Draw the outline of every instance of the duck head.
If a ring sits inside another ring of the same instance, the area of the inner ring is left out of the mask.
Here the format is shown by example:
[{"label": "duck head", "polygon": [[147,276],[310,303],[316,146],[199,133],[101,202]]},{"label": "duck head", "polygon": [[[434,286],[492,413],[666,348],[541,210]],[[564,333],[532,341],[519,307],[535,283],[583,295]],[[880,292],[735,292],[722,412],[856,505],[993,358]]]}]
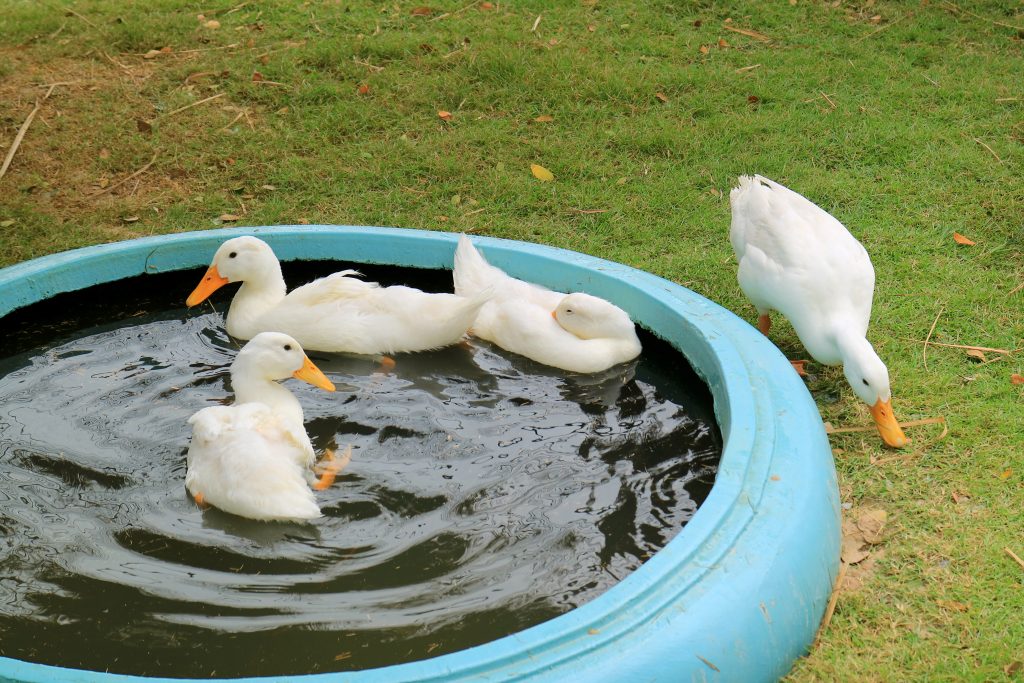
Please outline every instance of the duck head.
[{"label": "duck head", "polygon": [[191,307],[201,303],[220,287],[232,282],[271,283],[283,282],[280,265],[269,245],[256,237],[244,236],[225,241],[216,252],[209,268],[198,285],[186,300],[187,305]]},{"label": "duck head", "polygon": [[635,334],[633,323],[624,311],[606,300],[583,293],[572,293],[564,297],[552,313],[554,318],[565,330],[582,339],[615,338],[628,337]]},{"label": "duck head", "polygon": [[844,345],[843,372],[855,394],[868,405],[880,435],[886,445],[893,448],[900,448],[910,443],[910,439],[905,436],[896,419],[892,407],[889,375],[886,367],[868,341],[860,337],[857,341]]},{"label": "duck head", "polygon": [[257,335],[242,348],[232,366],[232,372],[241,371],[253,374],[264,380],[273,381],[294,377],[331,392],[335,391],[335,386],[309,359],[298,342],[288,335],[276,332],[264,332]]}]

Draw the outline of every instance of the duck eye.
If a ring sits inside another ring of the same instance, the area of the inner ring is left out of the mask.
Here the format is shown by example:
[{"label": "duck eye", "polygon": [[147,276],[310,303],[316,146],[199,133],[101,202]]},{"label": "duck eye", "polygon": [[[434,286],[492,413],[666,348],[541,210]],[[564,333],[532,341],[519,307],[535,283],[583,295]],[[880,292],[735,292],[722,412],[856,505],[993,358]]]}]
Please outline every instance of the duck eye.
[{"label": "duck eye", "polygon": [[565,313],[566,312],[568,314],[572,314],[573,312],[573,310],[571,309],[566,309]]},{"label": "duck eye", "polygon": [[866,386],[870,386],[868,381],[866,379],[862,379],[863,384]]},{"label": "duck eye", "polygon": [[229,254],[229,258],[236,258],[237,254],[237,252],[232,252]]},{"label": "duck eye", "polygon": [[292,350],[292,346],[289,344],[285,344],[284,346],[284,350],[288,351]]}]

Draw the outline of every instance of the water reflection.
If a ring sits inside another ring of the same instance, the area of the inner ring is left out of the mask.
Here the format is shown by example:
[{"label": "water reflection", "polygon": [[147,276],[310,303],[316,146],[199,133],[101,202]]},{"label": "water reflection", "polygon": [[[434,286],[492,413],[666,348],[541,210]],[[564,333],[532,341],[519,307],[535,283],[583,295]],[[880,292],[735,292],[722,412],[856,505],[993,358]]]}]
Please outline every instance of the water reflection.
[{"label": "water reflection", "polygon": [[443,654],[515,632],[591,600],[635,568],[677,534],[710,489],[721,448],[705,389],[678,354],[646,334],[641,358],[595,377],[561,373],[476,341],[436,352],[398,356],[394,371],[380,374],[378,358],[311,353],[340,389],[335,395],[290,381],[305,409],[307,428],[316,449],[353,447],[353,461],[332,488],[318,495],[325,517],[312,524],[264,524],[193,506],[183,490],[188,417],[201,407],[231,400],[228,369],[238,345],[222,331],[220,313],[189,313],[168,303],[169,295],[189,290],[196,273],[140,280],[133,305],[105,296],[110,308],[68,305],[12,322],[12,351],[0,361],[0,655],[66,666],[165,676],[243,676],[359,669]]}]

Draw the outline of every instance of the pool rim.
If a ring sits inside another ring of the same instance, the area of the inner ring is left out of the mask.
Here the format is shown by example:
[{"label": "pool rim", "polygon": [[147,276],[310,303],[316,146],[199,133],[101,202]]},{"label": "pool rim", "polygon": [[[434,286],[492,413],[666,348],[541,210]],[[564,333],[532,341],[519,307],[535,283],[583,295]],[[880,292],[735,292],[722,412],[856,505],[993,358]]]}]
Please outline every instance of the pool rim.
[{"label": "pool rim", "polygon": [[[430,659],[356,672],[276,676],[275,680],[300,682],[455,681],[485,677],[506,680],[558,680],[572,673],[582,680],[614,680],[640,666],[655,679],[769,680],[783,674],[811,642],[827,602],[838,567],[839,527],[838,494],[831,454],[814,402],[778,350],[747,323],[696,293],[644,271],[583,254],[532,243],[473,236],[489,261],[515,275],[564,291],[584,291],[611,299],[644,325],[679,349],[710,386],[724,443],[720,469],[713,490],[686,527],[650,560],[596,599],[559,617],[489,643]],[[268,241],[282,259],[326,259],[450,270],[457,233],[360,226],[276,226],[232,228],[172,234],[94,246],[46,256],[0,270],[0,315],[60,293],[141,274],[206,266],[221,241],[239,235],[256,235]],[[0,657],[0,681],[187,681],[191,679],[130,676],[61,668]],[[724,618],[714,606],[733,600],[743,618]],[[798,610],[785,606],[786,599],[801,603]],[[765,543],[765,528],[779,543]]]}]

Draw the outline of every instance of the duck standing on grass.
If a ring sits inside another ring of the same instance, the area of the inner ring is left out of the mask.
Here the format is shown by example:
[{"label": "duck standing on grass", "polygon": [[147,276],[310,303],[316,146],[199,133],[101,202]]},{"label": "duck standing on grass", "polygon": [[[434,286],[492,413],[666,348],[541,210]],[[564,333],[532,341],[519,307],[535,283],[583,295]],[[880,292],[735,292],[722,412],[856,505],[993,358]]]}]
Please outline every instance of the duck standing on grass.
[{"label": "duck standing on grass", "polygon": [[844,374],[856,395],[868,405],[882,439],[889,447],[902,447],[909,443],[893,414],[888,370],[866,338],[874,289],[874,270],[866,250],[837,219],[796,192],[761,176],[742,176],[730,195],[732,215],[730,239],[739,263],[738,278],[740,287],[759,311],[758,327],[766,336],[770,327],[770,310],[776,310],[787,318],[810,355],[822,365],[843,365]]},{"label": "duck standing on grass", "polygon": [[373,354],[423,351],[442,347],[459,342],[490,293],[478,292],[470,298],[444,293],[427,293],[405,286],[382,287],[356,278],[357,271],[345,270],[317,280],[288,293],[279,262],[269,245],[256,237],[244,236],[228,240],[218,249],[208,270],[186,302],[191,307],[201,303],[220,287],[232,282],[243,282],[230,304],[226,322],[227,332],[236,338],[250,339],[262,331],[280,331],[291,335],[306,349],[333,352]]},{"label": "duck standing on grass", "polygon": [[494,343],[503,348],[549,366],[577,373],[596,373],[639,356],[641,347],[634,325],[625,311],[605,300],[583,293],[564,294],[513,278],[487,262],[466,236],[461,235],[455,254],[453,276],[455,292],[463,296],[489,289],[493,292],[472,323],[471,334]]},{"label": "duck standing on grass", "polygon": [[306,356],[298,342],[286,334],[266,332],[257,335],[240,351],[230,370],[235,397],[234,405],[208,407],[197,412],[189,419],[193,432],[187,458],[186,487],[197,503],[216,507],[226,512],[253,519],[268,521],[304,521],[321,517],[311,486],[318,491],[327,488],[350,457],[350,448],[340,460],[327,450],[321,477],[315,480],[312,472],[315,456],[312,445],[304,429],[302,409],[294,395],[276,381],[294,376],[330,392],[336,388]]}]

